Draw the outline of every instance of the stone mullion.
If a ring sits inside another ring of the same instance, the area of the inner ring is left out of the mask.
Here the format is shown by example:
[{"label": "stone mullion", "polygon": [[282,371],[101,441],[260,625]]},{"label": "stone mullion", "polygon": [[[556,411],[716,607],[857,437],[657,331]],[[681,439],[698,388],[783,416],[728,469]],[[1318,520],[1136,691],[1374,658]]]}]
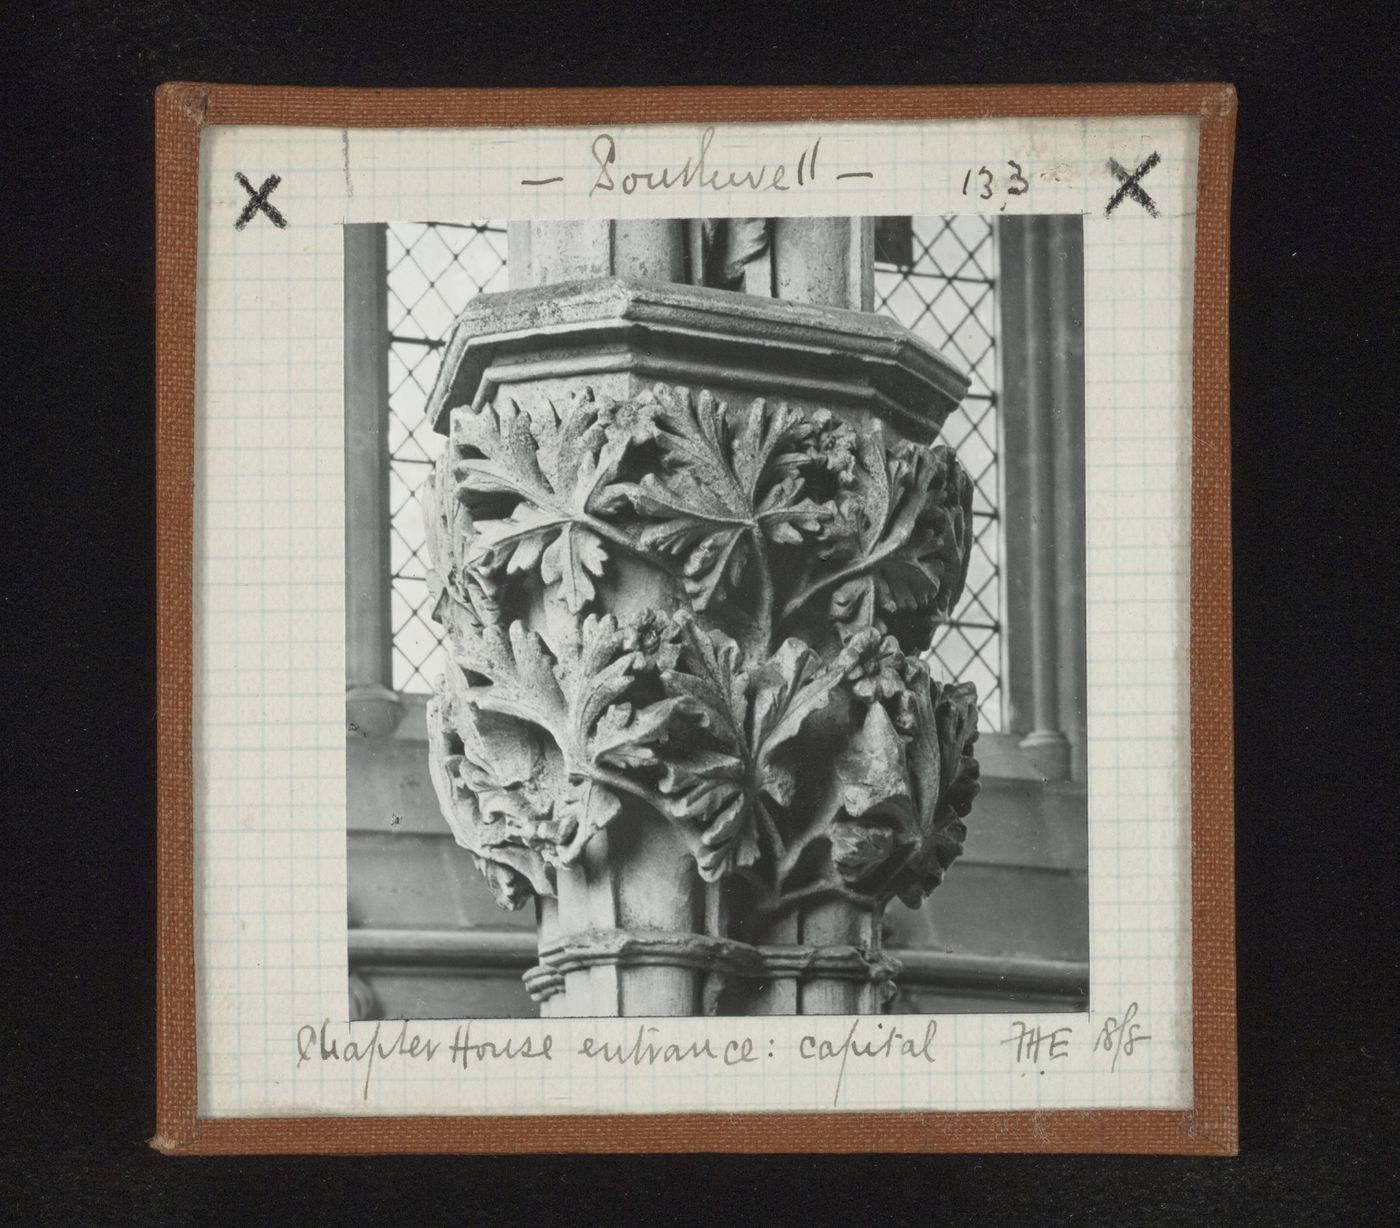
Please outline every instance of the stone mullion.
[{"label": "stone mullion", "polygon": [[1082,781],[1087,774],[1086,578],[1085,435],[1084,415],[1083,228],[1079,218],[1056,216],[1047,221],[1050,273],[1048,329],[1052,356],[1051,393],[1054,450],[1055,532],[1059,544],[1056,577],[1056,647],[1058,723],[1070,742],[1071,778]]},{"label": "stone mullion", "polygon": [[387,437],[389,340],[388,336],[386,226],[376,223],[345,226],[345,312],[346,572],[347,719],[368,736],[393,732],[400,715],[399,698],[392,688],[392,619],[390,569],[390,497]]},{"label": "stone mullion", "polygon": [[1075,307],[1082,302],[1082,249],[1076,221],[1047,217],[1007,218],[999,220],[1002,346],[1007,598],[1011,607],[1025,612],[1026,618],[1008,625],[1006,687],[1013,727],[1023,735],[1022,745],[1049,780],[1065,780],[1083,772],[1085,712],[1083,588],[1084,582],[1083,421],[1073,408],[1082,404],[1082,320],[1075,323]]}]

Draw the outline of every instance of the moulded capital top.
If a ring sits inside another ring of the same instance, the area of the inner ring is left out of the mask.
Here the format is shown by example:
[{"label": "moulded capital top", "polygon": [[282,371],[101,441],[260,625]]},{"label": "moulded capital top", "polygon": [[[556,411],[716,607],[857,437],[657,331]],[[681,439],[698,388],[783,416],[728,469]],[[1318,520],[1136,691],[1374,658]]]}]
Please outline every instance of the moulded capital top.
[{"label": "moulded capital top", "polygon": [[969,388],[969,379],[935,348],[887,316],[826,306],[817,306],[703,287],[619,277],[604,277],[476,296],[456,320],[426,412],[436,431],[446,434],[450,409],[492,401],[501,384],[621,372],[677,384],[736,387],[761,395],[791,397],[865,410],[889,421],[904,437],[930,442]]}]

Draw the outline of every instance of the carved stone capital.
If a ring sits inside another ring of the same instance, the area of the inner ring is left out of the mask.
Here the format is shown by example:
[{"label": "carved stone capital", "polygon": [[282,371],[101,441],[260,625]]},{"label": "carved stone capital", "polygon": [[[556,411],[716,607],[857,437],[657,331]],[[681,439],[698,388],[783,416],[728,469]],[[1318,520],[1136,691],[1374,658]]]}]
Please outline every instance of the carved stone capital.
[{"label": "carved stone capital", "polygon": [[[448,667],[427,712],[433,777],[447,820],[508,909],[561,896],[561,880],[613,825],[663,824],[678,840],[708,896],[697,932],[581,922],[543,943],[531,990],[548,999],[568,975],[602,964],[664,964],[762,980],[782,975],[887,981],[875,936],[864,947],[812,940],[796,955],[771,941],[771,920],[837,901],[875,917],[893,896],[916,906],[961,851],[965,818],[978,787],[974,688],[940,683],[921,654],[963,590],[971,541],[971,481],[949,448],[902,438],[891,426],[915,420],[911,404],[874,414],[859,395],[791,400],[734,395],[746,382],[717,367],[713,384],[635,386],[635,363],[615,396],[573,379],[558,384],[558,342],[533,331],[510,380],[497,367],[492,400],[470,394],[460,375],[474,341],[456,339],[439,387],[449,436],[424,500],[435,616],[447,629]],[[788,331],[813,324],[804,316],[872,318],[830,309],[785,310]],[[497,353],[522,307],[531,291],[498,313]],[[709,363],[733,348],[731,334],[708,350],[692,335],[690,345]],[[870,329],[852,332],[846,360],[863,351]],[[554,343],[554,374],[538,369]]]}]

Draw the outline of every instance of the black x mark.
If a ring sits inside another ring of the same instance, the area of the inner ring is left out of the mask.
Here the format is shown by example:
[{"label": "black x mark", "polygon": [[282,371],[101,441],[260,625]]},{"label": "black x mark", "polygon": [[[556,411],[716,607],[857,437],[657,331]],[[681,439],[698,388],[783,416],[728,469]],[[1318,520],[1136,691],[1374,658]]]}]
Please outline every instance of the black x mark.
[{"label": "black x mark", "polygon": [[1126,196],[1130,196],[1146,210],[1155,219],[1159,214],[1154,201],[1139,185],[1142,178],[1160,163],[1160,155],[1154,151],[1131,175],[1113,158],[1109,158],[1108,169],[1119,179],[1121,185],[1108,202],[1104,216],[1110,215]]},{"label": "black x mark", "polygon": [[235,223],[235,228],[241,231],[258,212],[264,212],[277,228],[286,228],[287,222],[283,215],[269,203],[267,198],[281,182],[280,176],[275,174],[268,177],[256,192],[243,172],[236,172],[236,179],[247,192],[251,198]]}]

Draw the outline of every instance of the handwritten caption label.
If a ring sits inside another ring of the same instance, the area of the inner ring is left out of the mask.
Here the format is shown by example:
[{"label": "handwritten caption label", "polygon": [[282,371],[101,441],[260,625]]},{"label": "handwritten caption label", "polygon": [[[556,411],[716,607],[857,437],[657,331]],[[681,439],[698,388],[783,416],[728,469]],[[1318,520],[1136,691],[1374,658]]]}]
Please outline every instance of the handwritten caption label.
[{"label": "handwritten caption label", "polygon": [[[822,155],[822,136],[811,137],[796,150],[783,150],[780,157],[755,158],[741,147],[729,149],[718,143],[716,127],[706,127],[694,138],[695,144],[686,156],[658,164],[640,162],[626,136],[604,131],[591,136],[588,148],[589,174],[588,195],[611,194],[631,195],[695,189],[713,192],[782,192],[851,180],[873,181],[877,174],[870,168],[831,170]],[[1032,185],[1032,172],[1015,159],[1000,165],[966,166],[957,190],[961,199],[983,203],[1004,212],[1011,201],[1028,193]],[[519,179],[520,186],[533,188],[566,183],[565,174],[553,173]],[[1064,181],[1068,168],[1058,163],[1050,170],[1037,173],[1041,180]],[[1123,190],[1137,192],[1135,183]]]},{"label": "handwritten caption label", "polygon": [[1143,1032],[1140,1025],[1135,1022],[1138,1011],[1138,1003],[1132,1002],[1120,1018],[1113,1016],[1106,1018],[1095,1039],[1095,1050],[1111,1054],[1110,1070],[1117,1071],[1119,1056],[1131,1058],[1136,1047],[1150,1040],[1151,1036]]},{"label": "handwritten caption label", "polygon": [[[594,1031],[572,1029],[566,1043],[553,1030],[530,1023],[517,1025],[509,1035],[484,1036],[481,1021],[456,1024],[450,1038],[410,1021],[383,1021],[355,1026],[330,1021],[300,1026],[295,1033],[296,1066],[338,1064],[357,1067],[362,1099],[368,1101],[373,1078],[386,1064],[429,1065],[470,1073],[497,1064],[542,1068],[568,1063],[632,1069],[749,1069],[781,1061],[787,1072],[804,1068],[829,1075],[832,1107],[839,1106],[849,1071],[857,1070],[911,1074],[938,1062],[938,1020],[860,1017],[831,1030],[804,1032],[787,1051],[770,1035],[757,1031],[726,1037],[679,1031],[665,1024],[639,1021]],[[998,1042],[1022,1074],[1040,1072],[1072,1056],[1088,1019],[1051,1027],[1033,1021],[1011,1019],[1008,1036]],[[1134,1001],[1122,1014],[1106,1017],[1093,1034],[1091,1053],[1108,1056],[1110,1072],[1150,1038],[1137,1021],[1138,1007]]]},{"label": "handwritten caption label", "polygon": [[[821,137],[803,147],[796,161],[765,162],[743,166],[719,166],[711,151],[717,131],[712,127],[701,132],[696,152],[678,164],[630,169],[620,159],[618,138],[609,133],[600,133],[592,140],[591,153],[596,171],[589,194],[621,191],[624,195],[696,187],[721,192],[733,190],[786,192],[793,187],[806,187],[817,183]],[[872,171],[839,173],[835,178],[873,177]]]},{"label": "handwritten caption label", "polygon": [[[732,1069],[757,1066],[778,1057],[777,1040],[755,1033],[724,1039],[706,1035],[681,1038],[654,1022],[629,1025],[618,1035],[586,1033],[575,1040],[567,1056],[552,1030],[534,1030],[504,1038],[486,1039],[468,1022],[456,1026],[450,1043],[407,1021],[375,1022],[372,1031],[353,1032],[350,1026],[325,1019],[320,1025],[304,1024],[296,1031],[296,1066],[337,1063],[360,1067],[362,1099],[368,1100],[374,1074],[389,1062],[450,1067],[467,1072],[496,1063],[547,1066],[566,1056],[611,1067],[673,1069],[682,1067]],[[832,1072],[832,1106],[839,1103],[849,1064],[935,1063],[936,1020],[929,1020],[914,1028],[899,1026],[893,1019],[854,1019],[842,1035],[822,1036],[810,1032],[797,1038],[796,1060]]]},{"label": "handwritten caption label", "polygon": [[[1012,198],[1024,195],[1030,189],[1030,184],[1023,171],[1021,164],[1015,161],[1007,161],[1005,169],[999,168],[995,171],[984,164],[976,168],[968,167],[961,185],[961,196],[990,202],[999,194]],[[1005,211],[1009,202],[1004,200],[1000,206],[1000,211]]]},{"label": "handwritten caption label", "polygon": [[[587,195],[618,193],[628,195],[695,189],[717,192],[785,192],[835,181],[875,179],[875,171],[866,169],[829,170],[822,156],[822,136],[804,142],[798,151],[776,159],[757,160],[734,151],[715,149],[716,129],[710,126],[699,133],[693,151],[681,160],[659,165],[639,164],[632,156],[632,147],[621,137],[605,131],[592,136],[589,146],[590,180]],[[521,186],[535,188],[567,182],[563,173],[520,179]]]},{"label": "handwritten caption label", "polygon": [[[1070,1023],[1051,1028],[1039,1023],[1014,1018],[1010,1024],[1011,1034],[999,1043],[1011,1052],[1013,1065],[1024,1075],[1034,1071],[1043,1075],[1054,1062],[1069,1058],[1076,1043],[1079,1023]],[[1119,1056],[1131,1057],[1135,1047],[1152,1039],[1135,1021],[1139,1008],[1135,1001],[1120,1016],[1108,1015],[1092,1036],[1091,1052],[1111,1055],[1109,1069],[1116,1074]]]},{"label": "handwritten caption label", "polygon": [[[905,1034],[890,1021],[880,1020],[875,1022],[875,1036],[865,1035],[857,1039],[863,1020],[855,1020],[846,1035],[840,1042],[803,1036],[798,1047],[798,1056],[804,1060],[838,1062],[832,1106],[838,1103],[849,1059],[887,1059],[895,1056],[933,1063],[936,1059],[931,1049],[937,1030],[937,1020],[929,1020],[920,1040]],[[888,1025],[888,1030],[883,1037],[879,1035]]]},{"label": "handwritten caption label", "polygon": [[1003,1046],[1015,1046],[1013,1062],[1018,1065],[1030,1065],[1038,1067],[1068,1057],[1070,1041],[1074,1030],[1071,1025],[1048,1029],[1016,1019],[1012,1024],[1012,1035],[1001,1042]]}]

